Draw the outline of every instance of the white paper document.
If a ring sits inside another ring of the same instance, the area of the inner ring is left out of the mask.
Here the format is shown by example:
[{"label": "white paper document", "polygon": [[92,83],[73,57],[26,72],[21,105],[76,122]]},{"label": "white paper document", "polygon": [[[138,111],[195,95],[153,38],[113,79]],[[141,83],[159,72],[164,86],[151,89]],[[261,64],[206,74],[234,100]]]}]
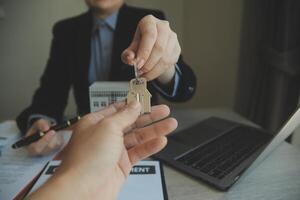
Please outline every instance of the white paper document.
[{"label": "white paper document", "polygon": [[[166,200],[165,195],[164,197],[165,191],[165,186],[164,184],[159,161],[141,161],[133,167],[128,178],[119,195],[118,200]],[[55,172],[55,170],[59,165],[61,161],[51,161],[43,173],[34,186],[31,192],[35,191],[38,188]]]},{"label": "white paper document", "polygon": [[164,200],[164,194],[166,194],[165,187],[165,183],[164,183],[159,161],[141,161],[132,168],[127,180],[119,195],[119,200],[157,200]]},{"label": "white paper document", "polygon": [[[57,152],[49,155],[48,156],[34,157],[29,156],[27,150],[23,148],[17,149],[12,149],[11,146],[14,142],[20,138],[20,134],[15,122],[9,121],[0,124],[0,136],[1,140],[0,147],[0,197],[1,200],[11,200],[42,170],[47,162],[51,160]],[[69,138],[67,133],[63,133],[66,139]]]}]

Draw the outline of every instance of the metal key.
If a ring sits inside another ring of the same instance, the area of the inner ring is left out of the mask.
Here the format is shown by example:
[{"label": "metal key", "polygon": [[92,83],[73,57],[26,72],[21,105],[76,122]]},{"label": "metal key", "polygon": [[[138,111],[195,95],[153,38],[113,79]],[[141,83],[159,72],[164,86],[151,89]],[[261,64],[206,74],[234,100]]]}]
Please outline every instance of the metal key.
[{"label": "metal key", "polygon": [[147,114],[151,112],[151,99],[152,95],[151,94],[147,89],[147,82],[145,78],[141,78],[137,77],[133,79],[132,79],[129,84],[129,91],[127,97],[127,103],[129,103],[134,100],[139,101],[142,107],[141,112],[141,114]]}]

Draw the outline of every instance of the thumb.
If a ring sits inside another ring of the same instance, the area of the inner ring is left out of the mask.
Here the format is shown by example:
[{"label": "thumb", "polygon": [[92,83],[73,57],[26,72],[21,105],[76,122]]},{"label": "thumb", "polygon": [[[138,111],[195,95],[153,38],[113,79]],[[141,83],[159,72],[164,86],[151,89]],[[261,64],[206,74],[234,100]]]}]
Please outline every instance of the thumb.
[{"label": "thumb", "polygon": [[140,38],[140,34],[138,28],[135,33],[134,37],[131,43],[128,48],[124,50],[121,56],[122,61],[127,64],[129,65],[133,65],[136,57],[136,53],[138,49]]},{"label": "thumb", "polygon": [[43,119],[42,119],[38,121],[36,125],[36,128],[40,131],[46,131],[50,129],[50,126],[48,121]]},{"label": "thumb", "polygon": [[132,50],[128,48],[124,50],[121,56],[122,61],[126,64],[129,65],[134,65],[135,55],[134,51],[132,51]]},{"label": "thumb", "polygon": [[138,101],[134,101],[130,103],[124,108],[110,117],[109,122],[111,119],[111,122],[116,123],[117,123],[118,126],[122,131],[135,122],[139,116],[141,111],[141,105]]}]

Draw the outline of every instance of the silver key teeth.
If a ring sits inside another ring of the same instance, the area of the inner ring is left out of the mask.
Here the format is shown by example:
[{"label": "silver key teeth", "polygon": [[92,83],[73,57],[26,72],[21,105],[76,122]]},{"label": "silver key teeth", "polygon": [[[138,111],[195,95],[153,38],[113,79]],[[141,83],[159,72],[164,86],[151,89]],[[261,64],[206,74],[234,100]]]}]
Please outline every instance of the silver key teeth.
[{"label": "silver key teeth", "polygon": [[134,66],[134,71],[136,80],[138,80],[139,76],[138,70],[136,64],[135,62],[133,66]]},{"label": "silver key teeth", "polygon": [[134,68],[135,76],[136,84],[142,84],[140,82],[141,80],[139,76],[138,69],[136,65],[137,64],[134,64]]}]

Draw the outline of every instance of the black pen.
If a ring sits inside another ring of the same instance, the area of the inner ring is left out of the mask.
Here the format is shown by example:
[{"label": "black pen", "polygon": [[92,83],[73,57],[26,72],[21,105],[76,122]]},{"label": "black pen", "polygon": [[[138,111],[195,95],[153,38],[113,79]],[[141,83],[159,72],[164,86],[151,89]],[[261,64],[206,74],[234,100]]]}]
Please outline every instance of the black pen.
[{"label": "black pen", "polygon": [[25,146],[29,145],[34,142],[38,141],[40,139],[48,132],[52,130],[57,131],[62,130],[68,127],[69,127],[75,123],[80,120],[81,117],[79,116],[76,117],[71,119],[64,122],[64,123],[50,127],[50,129],[44,132],[40,131],[33,134],[27,137],[25,137],[18,141],[12,145],[12,148],[15,149]]}]

